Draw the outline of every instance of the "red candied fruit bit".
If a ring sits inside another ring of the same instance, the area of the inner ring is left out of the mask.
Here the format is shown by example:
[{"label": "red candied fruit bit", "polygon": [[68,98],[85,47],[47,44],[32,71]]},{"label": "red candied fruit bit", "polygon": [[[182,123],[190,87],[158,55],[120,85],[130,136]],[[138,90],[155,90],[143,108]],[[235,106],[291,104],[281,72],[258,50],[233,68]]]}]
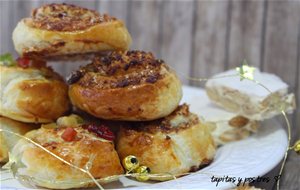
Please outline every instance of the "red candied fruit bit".
[{"label": "red candied fruit bit", "polygon": [[18,58],[17,60],[18,66],[22,67],[23,68],[28,68],[30,64],[30,59],[23,57],[22,58]]},{"label": "red candied fruit bit", "polygon": [[68,127],[68,129],[67,127],[61,136],[62,139],[68,142],[70,142],[74,140],[77,134],[76,129],[75,131],[72,127]]},{"label": "red candied fruit bit", "polygon": [[93,132],[94,133],[99,137],[107,140],[112,141],[115,139],[115,135],[114,134],[107,126],[101,125],[91,124],[87,124],[89,125],[84,125],[83,128],[87,129],[89,132]]}]

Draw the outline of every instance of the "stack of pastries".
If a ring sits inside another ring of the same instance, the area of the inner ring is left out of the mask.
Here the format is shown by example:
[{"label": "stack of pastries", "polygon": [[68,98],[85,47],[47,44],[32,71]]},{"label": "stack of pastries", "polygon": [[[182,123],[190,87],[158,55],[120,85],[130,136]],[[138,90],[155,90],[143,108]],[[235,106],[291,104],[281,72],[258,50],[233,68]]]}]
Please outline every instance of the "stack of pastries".
[{"label": "stack of pastries", "polygon": [[[15,61],[7,55],[1,57],[0,116],[1,128],[22,134],[42,146],[43,150],[25,139],[18,140],[9,138],[1,138],[1,161],[7,161],[8,151],[14,156],[14,161],[24,168],[19,171],[19,175],[30,176],[35,184],[42,187],[62,189],[95,186],[87,174],[71,166],[67,162],[80,168],[85,168],[87,164],[91,162],[90,173],[97,179],[123,174],[124,170],[120,161],[130,155],[134,155],[139,160],[140,164],[149,167],[151,174],[168,174],[179,176],[191,171],[195,171],[211,162],[215,153],[215,145],[209,129],[199,120],[198,116],[189,111],[189,106],[185,104],[179,105],[182,95],[182,89],[181,84],[175,72],[162,60],[158,59],[150,52],[128,50],[131,43],[131,38],[123,22],[113,17],[90,10],[72,5],[62,4],[49,4],[33,10],[30,18],[22,19],[17,25],[13,33],[13,40],[15,48],[21,58]],[[66,82],[45,63],[49,60],[58,59],[66,60],[74,57],[89,58],[90,63],[71,73]],[[94,121],[72,114],[76,109],[80,114],[93,116]],[[66,162],[59,160],[48,152],[63,158]],[[157,181],[163,178],[152,178]]]}]

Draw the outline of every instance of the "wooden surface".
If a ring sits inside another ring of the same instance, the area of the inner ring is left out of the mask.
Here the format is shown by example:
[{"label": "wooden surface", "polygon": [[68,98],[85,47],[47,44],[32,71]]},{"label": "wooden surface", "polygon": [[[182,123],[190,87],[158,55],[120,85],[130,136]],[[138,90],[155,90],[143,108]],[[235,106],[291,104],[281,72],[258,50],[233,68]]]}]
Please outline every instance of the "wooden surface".
[{"label": "wooden surface", "polygon": [[[243,58],[247,59],[250,64],[258,67],[265,71],[275,73],[290,85],[290,89],[296,94],[298,106],[300,102],[300,4],[299,0],[273,1],[233,1],[229,0],[209,1],[118,1],[98,1],[94,0],[76,1],[67,0],[63,2],[69,2],[108,13],[121,19],[126,23],[133,39],[132,49],[141,49],[154,52],[156,56],[163,59],[176,70],[184,83],[203,87],[203,83],[189,81],[185,76],[202,77],[208,77],[226,69],[238,66]],[[1,29],[0,42],[0,53],[14,52],[11,39],[11,34],[16,24],[21,18],[29,15],[31,9],[44,3],[61,1],[6,1],[0,0],[0,25]],[[281,188],[291,190],[300,188],[299,163],[300,157],[292,153],[289,157],[282,179]],[[62,64],[52,64],[57,71],[65,76],[83,63],[64,63]],[[300,111],[298,108],[291,118],[293,122],[293,137],[292,142],[300,138]],[[272,185],[254,184],[257,186],[272,190]],[[277,167],[267,175],[275,175],[278,171]]]}]

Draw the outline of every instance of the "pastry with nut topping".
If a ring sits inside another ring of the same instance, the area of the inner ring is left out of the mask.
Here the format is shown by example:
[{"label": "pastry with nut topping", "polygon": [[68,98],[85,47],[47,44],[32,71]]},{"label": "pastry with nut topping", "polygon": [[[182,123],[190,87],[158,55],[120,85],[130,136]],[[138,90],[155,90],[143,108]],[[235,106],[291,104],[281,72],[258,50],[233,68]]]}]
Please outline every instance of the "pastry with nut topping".
[{"label": "pastry with nut topping", "polygon": [[[141,165],[145,165],[149,167],[151,171],[151,174],[171,174],[176,176],[187,172],[196,171],[212,161],[215,153],[215,145],[209,129],[204,125],[200,121],[196,115],[190,112],[187,105],[183,104],[176,109],[172,114],[164,118],[147,122],[139,122],[131,123],[127,126],[121,127],[118,136],[116,145],[120,159],[124,159],[127,155],[135,155],[139,161]],[[164,178],[151,178],[154,179],[161,180],[172,179],[172,175]]]},{"label": "pastry with nut topping", "polygon": [[29,57],[48,58],[72,55],[94,53],[103,51],[118,50],[124,50],[128,49],[131,43],[131,37],[122,21],[105,14],[102,15],[95,11],[73,5],[63,4],[49,4],[33,10],[30,18],[25,18],[20,21],[13,32],[13,40],[16,51],[22,56]]},{"label": "pastry with nut topping", "polygon": [[161,60],[155,58],[152,53],[148,53],[141,51],[126,51],[124,52],[113,52],[103,57],[95,58],[92,63],[80,68],[78,71],[72,73],[68,80],[70,85],[69,90],[69,96],[73,105],[99,118],[115,120],[136,121],[152,120],[164,117],[168,115],[175,110],[179,103],[182,96],[181,84],[175,73]]}]

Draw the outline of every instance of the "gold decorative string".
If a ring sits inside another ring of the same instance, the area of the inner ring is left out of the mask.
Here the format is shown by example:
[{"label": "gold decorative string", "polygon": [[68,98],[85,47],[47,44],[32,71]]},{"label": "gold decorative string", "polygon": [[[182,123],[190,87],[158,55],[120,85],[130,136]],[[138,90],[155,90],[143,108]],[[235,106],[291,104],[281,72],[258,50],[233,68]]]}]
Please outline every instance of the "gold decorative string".
[{"label": "gold decorative string", "polygon": [[[90,181],[80,182],[82,184],[91,182],[95,183],[97,187],[101,190],[104,188],[100,184],[100,182],[106,182],[119,179],[121,177],[137,177],[143,174],[126,172],[126,174],[109,176],[104,178],[99,179],[95,179],[89,171],[92,166],[93,161],[96,155],[91,155],[90,159],[86,164],[84,168],[81,168],[67,161],[45,148],[41,145],[35,142],[29,138],[24,136],[4,129],[0,129],[0,132],[4,132],[15,135],[31,143],[40,148],[52,156],[73,168],[78,170],[88,175],[91,179]],[[209,78],[200,78],[185,76],[179,73],[178,74],[182,76],[191,81],[195,81],[200,82],[206,81],[210,79],[218,79],[231,77],[235,77],[239,76],[241,81],[245,79],[249,80],[254,82],[266,90],[270,93],[272,93],[266,86],[255,80],[253,75],[255,67],[250,67],[245,60],[244,60],[240,67],[236,68],[238,73],[233,75],[227,75]],[[285,120],[287,126],[288,134],[288,144],[280,170],[279,175],[281,176],[285,165],[289,150],[291,149],[295,150],[300,155],[300,141],[297,141],[294,146],[290,147],[291,133],[291,128],[290,123],[286,115],[285,110],[285,105],[281,104],[279,109]],[[177,176],[193,174],[195,173],[190,172],[187,173],[183,173],[175,176],[175,175],[167,173],[165,174],[147,174],[150,178],[162,178],[160,179],[168,178],[173,178],[176,182]],[[212,176],[214,174],[202,172],[201,171],[196,174],[207,174]],[[277,189],[279,190],[280,185],[280,176],[277,183]],[[39,179],[35,180],[48,182],[47,180]],[[61,183],[66,183],[63,181],[61,182],[54,182],[58,184]],[[32,177],[28,177],[27,179],[32,179]],[[217,176],[219,175],[214,175]]]},{"label": "gold decorative string", "polygon": [[[100,185],[100,182],[108,182],[116,180],[120,178],[121,177],[133,177],[135,178],[144,174],[134,173],[127,173],[119,175],[114,175],[98,179],[96,179],[91,175],[89,171],[92,166],[93,161],[95,157],[95,155],[91,155],[89,160],[86,164],[84,169],[77,166],[65,160],[59,156],[53,153],[31,139],[27,137],[14,132],[3,129],[0,129],[0,132],[2,132],[10,134],[15,135],[18,137],[31,143],[57,159],[74,168],[86,174],[88,174],[91,179],[91,180],[80,181],[78,182],[55,181],[51,181],[51,183],[60,184],[64,184],[73,185],[78,184],[78,183],[82,185],[87,184],[92,182],[96,184],[99,189],[101,190],[105,189]],[[40,179],[36,177],[21,175],[17,175],[17,169],[15,164],[18,162],[16,158],[11,154],[9,155],[10,161],[5,167],[4,165],[5,169],[11,169],[13,172],[14,176],[23,181],[32,182],[36,184],[35,182],[49,183],[49,180],[41,179]],[[195,172],[185,172],[187,173],[183,173],[175,175],[170,173],[154,174],[148,174],[148,177],[154,179],[172,179],[176,181],[177,184],[177,177],[193,174],[195,174]],[[196,174],[203,174],[211,176],[218,176],[211,173],[205,172],[201,172],[201,171]],[[1,179],[1,181],[9,180],[12,178],[8,178],[6,179]],[[0,172],[5,172],[9,170],[4,170]]]},{"label": "gold decorative string", "polygon": [[294,150],[299,156],[300,154],[300,140],[296,141],[294,145],[291,147],[290,146],[290,150]]},{"label": "gold decorative string", "polygon": [[[291,132],[291,126],[285,111],[286,109],[286,107],[283,101],[280,102],[279,110],[283,116],[285,120],[288,134],[288,145],[286,148],[284,156],[280,169],[279,173],[279,177],[277,181],[277,190],[281,189],[280,188],[280,182],[283,171],[287,159],[289,148],[290,150]],[[272,91],[270,89],[260,82],[254,79],[254,72],[255,68],[248,65],[248,64],[245,59],[239,68],[237,68],[235,69],[239,72],[241,80],[246,79],[251,81],[257,84],[263,88],[272,95]],[[276,96],[273,97],[276,98]]]}]

